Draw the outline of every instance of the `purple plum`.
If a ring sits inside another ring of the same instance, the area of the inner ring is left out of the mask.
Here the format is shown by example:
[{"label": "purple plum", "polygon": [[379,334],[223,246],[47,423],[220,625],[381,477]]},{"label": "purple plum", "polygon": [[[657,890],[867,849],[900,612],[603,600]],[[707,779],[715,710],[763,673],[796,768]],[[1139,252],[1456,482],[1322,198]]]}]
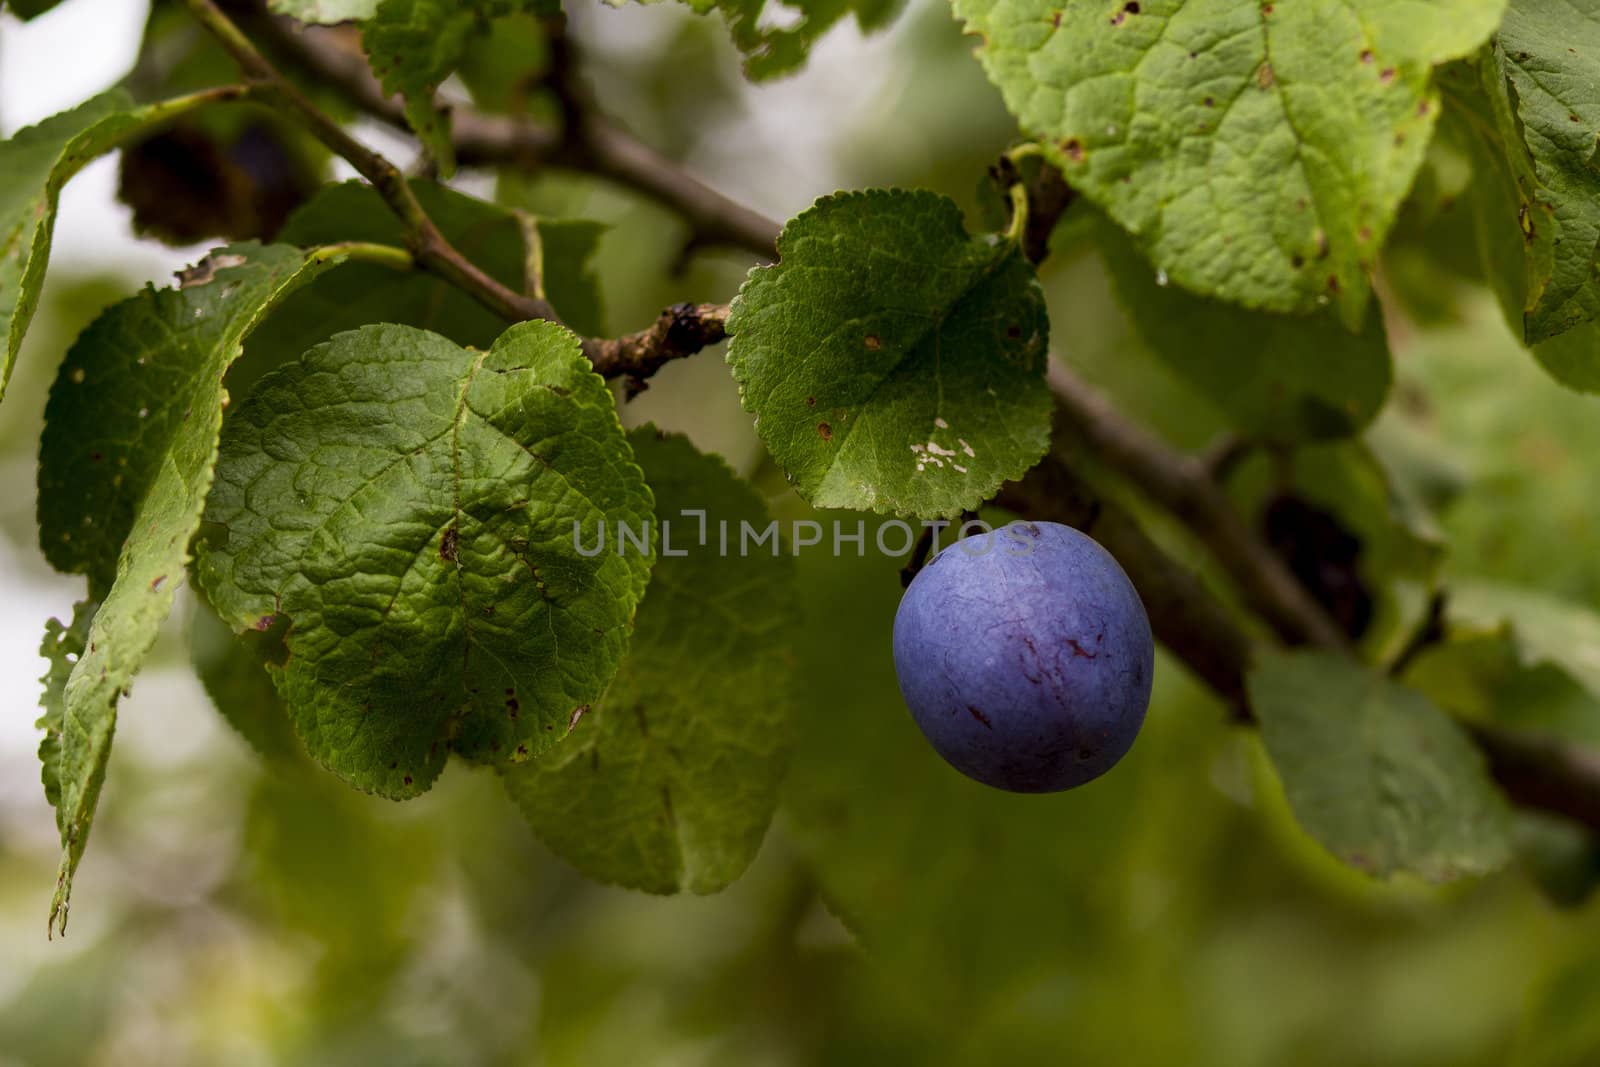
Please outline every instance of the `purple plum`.
[{"label": "purple plum", "polygon": [[1024,793],[1055,792],[1079,786],[1105,773],[1127,753],[1143,723],[1151,692],[1154,650],[1149,618],[1129,578],[1112,556],[1091,537],[1057,523],[1020,521],[946,546],[913,579],[897,611],[893,636],[894,659],[901,692],[917,724],[940,755],[960,772],[995,788]]}]

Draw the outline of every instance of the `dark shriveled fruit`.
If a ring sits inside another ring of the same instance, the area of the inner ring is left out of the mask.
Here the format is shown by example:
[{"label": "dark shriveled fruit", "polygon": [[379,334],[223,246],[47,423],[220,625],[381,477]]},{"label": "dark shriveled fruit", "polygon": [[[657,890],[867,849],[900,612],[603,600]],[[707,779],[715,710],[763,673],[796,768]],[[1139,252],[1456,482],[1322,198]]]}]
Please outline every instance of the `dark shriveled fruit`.
[{"label": "dark shriveled fruit", "polygon": [[914,578],[899,607],[894,626],[894,658],[901,691],[919,727],[939,753],[958,770],[980,782],[1009,791],[1035,793],[1067,790],[1104,774],[1128,752],[1146,716],[1153,671],[1153,640],[1147,614],[1129,579],[1109,553],[1081,532],[1055,523],[1018,522],[947,547]]}]

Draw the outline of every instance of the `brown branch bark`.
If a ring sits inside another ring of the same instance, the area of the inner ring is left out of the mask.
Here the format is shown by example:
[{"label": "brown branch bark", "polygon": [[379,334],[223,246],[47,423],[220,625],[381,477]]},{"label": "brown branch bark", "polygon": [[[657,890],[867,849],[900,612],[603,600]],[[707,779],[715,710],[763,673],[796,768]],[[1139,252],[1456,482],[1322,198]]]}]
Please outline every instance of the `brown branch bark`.
[{"label": "brown branch bark", "polygon": [[608,378],[620,377],[625,380],[626,395],[630,399],[646,388],[646,379],[667,362],[693,354],[724,339],[729,306],[724,304],[680,304],[667,308],[648,329],[613,339],[586,339],[583,349],[599,373]]}]

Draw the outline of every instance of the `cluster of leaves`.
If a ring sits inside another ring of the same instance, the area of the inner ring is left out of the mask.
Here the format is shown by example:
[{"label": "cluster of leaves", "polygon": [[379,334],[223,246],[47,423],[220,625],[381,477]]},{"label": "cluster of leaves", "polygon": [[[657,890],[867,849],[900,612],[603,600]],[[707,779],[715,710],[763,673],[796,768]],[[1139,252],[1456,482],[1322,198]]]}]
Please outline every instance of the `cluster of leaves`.
[{"label": "cluster of leaves", "polygon": [[[656,555],[654,534],[688,510],[764,525],[764,500],[723,463],[673,436],[623,430],[612,394],[584,357],[579,334],[600,330],[599,296],[586,264],[598,231],[584,220],[532,218],[419,179],[412,194],[446,237],[500,284],[548,297],[566,323],[504,323],[440,279],[403,266],[408,232],[365,184],[328,184],[288,219],[273,243],[230,243],[179,278],[107,309],[66,353],[49,401],[39,467],[39,528],[47,559],[88,584],[72,624],[47,627],[42,762],[62,838],[59,923],[107,768],[118,708],[187,575],[212,613],[194,636],[201,672],[223,712],[271,759],[310,758],[358,788],[400,799],[428,790],[451,755],[494,767],[541,837],[595,878],[658,891],[720,889],[750,863],[776,804],[795,675],[790,563],[780,556]],[[1359,580],[1381,605],[1362,650],[1379,659],[1440,579],[1440,552],[1412,483],[1372,425],[1390,393],[1392,359],[1372,283],[1387,251],[1407,247],[1493,286],[1518,331],[1556,378],[1578,389],[1600,386],[1595,167],[1600,9],[1553,12],[1544,0],[1357,3],[1335,13],[1258,1],[1059,6],[1047,0],[955,0],[983,64],[1033,146],[1082,197],[1055,238],[1097,250],[1148,348],[1217,408],[1232,431],[1282,460],[1233,486],[1244,507],[1289,494],[1325,509],[1343,547],[1323,593]],[[727,317],[731,374],[770,454],[809,506],[941,519],[977,508],[1044,458],[1051,441],[1046,298],[1022,242],[1024,204],[991,232],[970,233],[955,203],[934,193],[875,189],[824,197],[784,226],[777,265],[753,269]],[[1519,671],[1551,671],[1598,700],[1592,615],[1522,592],[1457,588],[1451,637],[1397,680],[1353,657],[1320,651],[1262,655],[1248,686],[1266,744],[1302,825],[1355,867],[1443,879],[1494,868],[1511,854],[1510,813],[1455,713],[1495,718]],[[164,130],[195,98],[137,106],[121,91],[103,95],[0,144],[0,306],[8,378],[46,269],[57,191],[89,158]],[[444,176],[453,168],[449,122],[434,93],[497,18],[556,13],[548,1],[280,0],[278,10],[306,21],[359,21],[372,66]],[[886,4],[801,3],[798,24],[773,30],[758,1],[719,4],[754,77],[792,69],[814,37],[850,10],[868,27],[892,13]],[[1507,653],[1468,684],[1442,665],[1486,641]],[[637,551],[582,552],[575,535],[650,529]],[[1461,210],[1471,218],[1473,254],[1440,237]],[[1396,228],[1412,208],[1445,222]]]}]

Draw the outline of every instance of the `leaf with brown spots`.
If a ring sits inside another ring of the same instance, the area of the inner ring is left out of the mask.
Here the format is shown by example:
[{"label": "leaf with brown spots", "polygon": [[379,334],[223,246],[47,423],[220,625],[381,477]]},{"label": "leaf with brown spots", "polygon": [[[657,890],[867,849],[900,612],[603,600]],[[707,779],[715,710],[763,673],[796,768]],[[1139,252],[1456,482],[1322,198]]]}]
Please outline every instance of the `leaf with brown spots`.
[{"label": "leaf with brown spots", "polygon": [[[1596,276],[1600,246],[1600,171],[1597,167],[1597,139],[1600,135],[1600,1],[1576,0],[1558,5],[1512,0],[1492,57],[1499,76],[1485,81],[1501,96],[1496,100],[1500,134],[1511,156],[1524,155],[1531,166],[1517,165],[1523,199],[1521,225],[1529,240],[1530,286],[1523,314],[1523,332],[1529,344],[1544,341],[1600,316],[1600,276]],[[1590,367],[1600,367],[1600,345],[1593,345]]]},{"label": "leaf with brown spots", "polygon": [[[1121,6],[1048,0],[953,0],[956,13],[982,41],[976,53],[1026,134],[1034,137],[1073,185],[1135,237],[1146,256],[1178,286],[1255,308],[1298,313],[1335,303],[1347,325],[1359,326],[1369,302],[1369,270],[1425,155],[1438,109],[1434,67],[1473,54],[1497,27],[1506,0],[1354,0],[1346,4],[1264,3],[1259,0],[1147,0]],[[1327,237],[1327,251],[1319,254],[1317,231]]]},{"label": "leaf with brown spots", "polygon": [[1044,378],[1049,323],[1039,282],[1016,241],[997,234],[970,235],[954,202],[930,192],[873,190],[827,196],[788,223],[778,241],[780,263],[752,271],[731,306],[728,360],[760,436],[802,496],[819,508],[859,508],[929,518],[953,516],[978,506],[1009,479],[1019,477],[1042,456],[1048,444],[1051,402]]}]

